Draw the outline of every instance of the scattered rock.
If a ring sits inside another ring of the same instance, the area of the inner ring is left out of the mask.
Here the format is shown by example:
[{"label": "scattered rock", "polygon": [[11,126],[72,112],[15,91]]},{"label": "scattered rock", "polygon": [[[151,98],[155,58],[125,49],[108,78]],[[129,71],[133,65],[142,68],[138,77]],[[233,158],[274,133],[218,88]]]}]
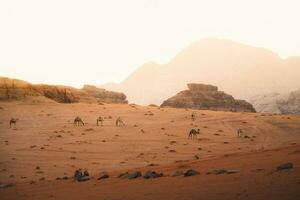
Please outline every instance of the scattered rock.
[{"label": "scattered rock", "polygon": [[259,172],[265,170],[262,168],[257,168],[254,170],[252,171]]},{"label": "scattered rock", "polygon": [[198,171],[191,169],[188,170],[184,173],[184,177],[193,176],[197,175],[200,173]]},{"label": "scattered rock", "polygon": [[62,176],[64,177],[57,177],[56,180],[67,180],[71,178],[67,176]]},{"label": "scattered rock", "polygon": [[284,163],[278,166],[277,167],[277,171],[287,171],[293,168],[293,163],[289,162],[288,163]]},{"label": "scattered rock", "polygon": [[100,180],[109,178],[109,176],[106,172],[102,172],[97,180]]},{"label": "scattered rock", "polygon": [[226,174],[232,174],[239,173],[239,170],[227,170]]},{"label": "scattered rock", "polygon": [[143,178],[147,179],[154,178],[162,177],[164,175],[162,173],[158,173],[154,171],[147,171],[143,176]]},{"label": "scattered rock", "polygon": [[135,179],[142,176],[141,172],[139,171],[135,171],[133,172],[132,172],[128,173],[130,172],[121,173],[118,177],[118,178],[122,178]]},{"label": "scattered rock", "polygon": [[151,163],[148,165],[146,165],[151,167],[154,166],[160,166],[157,164]]},{"label": "scattered rock", "polygon": [[0,189],[8,188],[14,186],[14,184],[10,183],[6,184],[0,184]]},{"label": "scattered rock", "polygon": [[36,182],[32,180],[31,182],[30,180],[30,184],[36,184]]},{"label": "scattered rock", "polygon": [[128,173],[128,179],[135,179],[142,176],[141,172],[140,171],[136,171],[134,172]]},{"label": "scattered rock", "polygon": [[234,170],[220,169],[216,169],[208,172],[206,173],[208,174],[213,174],[217,175],[224,174],[232,174],[240,172],[238,170]]}]

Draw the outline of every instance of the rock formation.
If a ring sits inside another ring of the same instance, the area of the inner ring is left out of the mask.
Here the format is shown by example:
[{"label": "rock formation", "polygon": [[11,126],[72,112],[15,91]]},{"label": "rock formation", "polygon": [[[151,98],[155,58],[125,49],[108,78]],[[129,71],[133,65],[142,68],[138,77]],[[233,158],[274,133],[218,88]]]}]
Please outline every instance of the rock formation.
[{"label": "rock formation", "polygon": [[97,86],[89,85],[84,85],[83,89],[81,89],[90,95],[96,98],[98,101],[108,103],[122,103],[120,104],[128,103],[128,101],[126,99],[126,95],[122,93],[118,92],[108,91],[104,89],[100,88],[95,87]]},{"label": "rock formation", "polygon": [[232,96],[225,93],[221,91],[218,91],[218,87],[211,85],[200,84],[190,83],[188,86],[189,90],[185,90],[180,92],[176,95],[168,99],[161,104],[161,107],[167,107],[165,106],[180,108],[204,109],[209,110],[217,110],[245,112],[255,112],[255,110],[251,104],[243,100],[235,100]]},{"label": "rock formation", "polygon": [[60,103],[74,103],[78,102],[95,103],[100,103],[98,102],[107,103],[127,103],[125,94],[117,92],[114,92],[92,86],[85,85],[83,89],[77,89],[72,87],[64,86],[51,85],[41,84],[33,84],[20,80],[16,79],[12,79],[4,77],[0,77],[0,101],[13,100],[22,100],[26,99],[30,97],[44,97]]},{"label": "rock formation", "polygon": [[283,114],[300,114],[300,88],[299,90],[293,91],[287,94],[274,93],[270,93],[262,95],[258,95],[251,98],[250,101],[257,111],[260,112],[274,113]]}]

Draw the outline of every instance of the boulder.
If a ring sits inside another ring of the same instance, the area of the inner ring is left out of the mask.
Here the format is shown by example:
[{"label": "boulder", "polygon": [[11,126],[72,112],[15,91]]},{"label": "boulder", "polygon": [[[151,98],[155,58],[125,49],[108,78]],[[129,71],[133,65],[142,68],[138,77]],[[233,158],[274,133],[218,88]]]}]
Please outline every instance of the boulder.
[{"label": "boulder", "polygon": [[191,169],[188,170],[184,173],[184,177],[193,176],[197,175],[200,173],[198,171]]},{"label": "boulder", "polygon": [[154,178],[162,177],[164,175],[162,173],[158,173],[154,171],[148,171],[144,173],[143,178],[147,179]]},{"label": "boulder", "polygon": [[128,173],[127,177],[129,178],[127,179],[135,179],[142,176],[141,172],[140,171],[136,171],[134,172]]},{"label": "boulder", "polygon": [[280,164],[278,167],[277,165],[277,169],[276,167],[277,171],[287,171],[293,168],[293,163],[289,162],[287,163]]},{"label": "boulder", "polygon": [[224,169],[214,169],[216,170],[212,170],[206,173],[209,174],[213,174],[217,175],[224,174],[232,174],[240,172],[238,171],[240,170],[236,170]]}]

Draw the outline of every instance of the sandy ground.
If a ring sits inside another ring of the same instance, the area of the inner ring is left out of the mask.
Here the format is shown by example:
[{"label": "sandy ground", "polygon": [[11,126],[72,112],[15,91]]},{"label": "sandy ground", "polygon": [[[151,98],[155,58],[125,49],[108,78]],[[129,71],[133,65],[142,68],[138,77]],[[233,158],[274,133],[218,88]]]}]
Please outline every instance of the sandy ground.
[{"label": "sandy ground", "polygon": [[[149,106],[78,104],[37,103],[12,102],[0,104],[0,181],[1,185],[12,183],[12,187],[0,188],[0,199],[157,199],[300,199],[300,116],[274,115],[255,113],[239,113],[208,111],[196,111],[196,120],[192,121],[190,117],[193,110],[165,108],[161,109]],[[122,172],[138,170],[144,172],[150,169],[164,173],[163,177],[151,180],[140,178],[133,180],[115,178]],[[76,168],[87,168],[94,179],[86,182],[76,182],[72,180],[56,180],[57,177],[72,176]],[[200,172],[198,176],[188,177],[171,177],[176,170],[194,169]],[[206,174],[211,170],[223,168],[237,170],[236,174],[210,175]],[[290,161],[294,164],[294,168],[287,172],[275,172],[277,165]],[[188,139],[188,133],[191,128],[200,128],[201,132],[197,139]],[[86,124],[78,127],[73,125],[73,120],[76,116],[80,116]],[[19,118],[16,128],[9,128],[8,122],[11,117]],[[115,120],[120,115],[126,124],[124,127],[115,127]],[[100,173],[105,171],[111,176],[106,180],[96,180]],[[97,115],[105,117],[104,126],[96,126]],[[238,138],[236,132],[241,127],[249,138]]]}]

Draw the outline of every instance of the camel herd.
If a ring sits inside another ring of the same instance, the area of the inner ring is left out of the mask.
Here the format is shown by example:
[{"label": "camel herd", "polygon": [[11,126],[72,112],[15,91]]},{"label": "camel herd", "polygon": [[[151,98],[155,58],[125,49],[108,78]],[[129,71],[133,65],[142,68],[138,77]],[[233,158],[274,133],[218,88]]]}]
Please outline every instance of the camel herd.
[{"label": "camel herd", "polygon": [[[74,121],[74,125],[79,126],[84,126],[85,124],[82,119],[78,116],[76,117],[75,117]],[[125,126],[125,124],[121,118],[122,117],[118,117],[116,120],[115,125],[118,126]],[[96,119],[96,123],[98,127],[99,126],[99,122],[101,126],[103,126],[104,118],[100,116]]]},{"label": "camel herd", "polygon": [[[197,135],[200,134],[200,129],[194,129],[194,128],[190,130],[188,134],[188,139],[197,139]],[[78,116],[76,117],[75,118],[73,124],[77,126],[84,126],[85,124],[82,119]],[[122,117],[118,117],[115,122],[115,124],[117,127],[120,126],[125,126],[125,124],[121,118]],[[10,127],[11,129],[13,124],[15,128],[17,123],[17,121],[20,119],[16,118],[11,118],[9,122]],[[96,124],[98,127],[100,123],[101,126],[103,126],[104,118],[100,116],[96,119]],[[244,137],[244,131],[240,128],[238,129],[237,130],[237,136],[240,137]],[[191,115],[191,120],[194,121],[196,120],[196,114],[193,112]]]}]

